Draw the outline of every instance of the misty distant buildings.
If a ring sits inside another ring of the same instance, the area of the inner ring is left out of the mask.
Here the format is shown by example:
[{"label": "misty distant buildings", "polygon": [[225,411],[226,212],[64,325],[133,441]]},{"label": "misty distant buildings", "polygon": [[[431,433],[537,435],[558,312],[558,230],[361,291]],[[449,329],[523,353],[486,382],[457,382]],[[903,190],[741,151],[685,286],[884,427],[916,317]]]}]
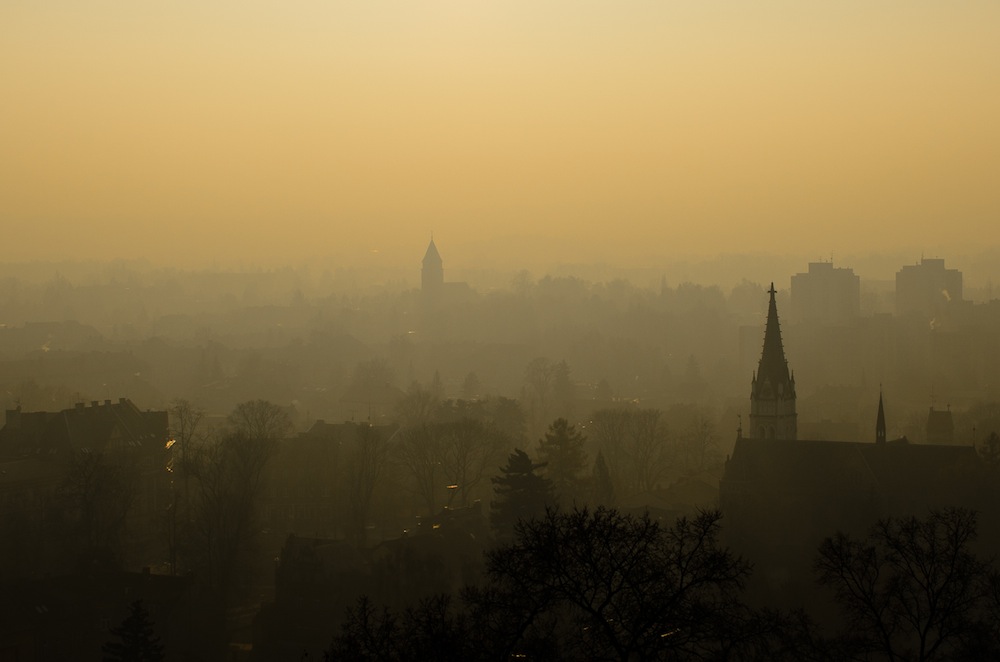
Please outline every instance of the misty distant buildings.
[{"label": "misty distant buildings", "polygon": [[750,437],[761,439],[776,439],[795,440],[797,436],[796,400],[794,374],[790,374],[784,353],[776,306],[773,282],[769,291],[770,299],[763,348],[757,371],[753,375],[751,389]]},{"label": "misty distant buildings", "polygon": [[808,272],[795,274],[791,279],[791,298],[792,318],[799,322],[841,325],[850,323],[860,317],[860,277],[849,268],[834,267],[832,262],[817,262],[808,264]]},{"label": "misty distant buildings", "polygon": [[945,269],[944,259],[922,258],[920,264],[903,266],[896,274],[896,311],[899,316],[915,314],[930,318],[939,317],[951,302],[961,301],[963,296],[963,275],[958,269]]}]

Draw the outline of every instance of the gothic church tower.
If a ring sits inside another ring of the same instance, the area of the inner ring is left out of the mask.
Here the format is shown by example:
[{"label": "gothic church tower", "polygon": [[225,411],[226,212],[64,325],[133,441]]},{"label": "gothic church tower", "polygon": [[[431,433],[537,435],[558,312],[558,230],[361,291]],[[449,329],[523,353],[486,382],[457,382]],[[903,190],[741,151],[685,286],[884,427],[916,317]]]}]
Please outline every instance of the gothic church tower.
[{"label": "gothic church tower", "polygon": [[763,348],[758,368],[753,377],[751,391],[750,433],[752,437],[762,439],[778,439],[793,440],[797,439],[796,401],[794,373],[790,374],[784,353],[775,301],[775,290],[772,282],[769,292],[770,299]]}]

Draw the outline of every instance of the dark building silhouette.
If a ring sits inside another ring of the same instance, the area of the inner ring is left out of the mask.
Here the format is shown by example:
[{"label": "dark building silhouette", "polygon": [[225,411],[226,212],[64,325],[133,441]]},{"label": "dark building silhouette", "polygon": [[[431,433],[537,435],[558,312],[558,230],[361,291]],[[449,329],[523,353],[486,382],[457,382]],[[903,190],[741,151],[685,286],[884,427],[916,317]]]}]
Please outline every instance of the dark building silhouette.
[{"label": "dark building silhouette", "polygon": [[0,431],[0,457],[46,456],[52,458],[63,458],[75,452],[89,453],[135,451],[162,451],[169,437],[168,426],[168,415],[166,411],[141,411],[129,398],[120,398],[117,403],[110,400],[93,401],[88,408],[82,401],[73,408],[55,412],[23,412],[20,407],[6,411],[6,423]]},{"label": "dark building silhouette", "polygon": [[[24,567],[37,574],[65,572],[69,561],[63,554],[67,542],[53,537],[57,530],[40,525],[58,520],[61,515],[59,489],[85,457],[123,469],[135,479],[131,504],[128,509],[124,553],[143,559],[161,543],[163,510],[169,499],[171,451],[167,411],[141,411],[128,397],[117,400],[93,401],[89,407],[79,402],[75,407],[57,412],[25,412],[20,407],[6,411],[6,423],[0,431],[0,527],[11,518],[23,517],[34,526],[38,525],[38,548],[30,558],[22,559]],[[11,568],[0,563],[0,580],[6,576]]]},{"label": "dark building silhouette", "polygon": [[773,596],[799,599],[813,590],[812,559],[822,540],[838,531],[862,535],[877,519],[889,516],[924,516],[928,509],[955,506],[976,507],[975,498],[968,487],[974,484],[982,463],[973,446],[909,444],[905,438],[882,443],[738,438],[731,457],[727,460],[720,486],[720,506],[725,517],[727,542],[756,564],[755,575]]},{"label": "dark building silhouette", "polygon": [[732,454],[726,460],[719,488],[720,506],[725,516],[727,542],[757,565],[755,580],[771,599],[797,601],[813,592],[812,559],[822,540],[838,531],[861,534],[880,517],[925,514],[928,508],[977,505],[973,487],[981,473],[982,462],[973,446],[910,444],[906,438],[888,440],[884,401],[880,391],[874,441],[797,440],[795,434],[795,386],[784,357],[772,284],[764,346],[758,370],[754,376],[751,399],[752,436],[738,435]]},{"label": "dark building silhouette", "polygon": [[790,372],[785,358],[775,300],[775,290],[772,282],[769,292],[770,299],[762,352],[757,371],[753,375],[751,389],[750,436],[756,438],[795,440],[797,436],[795,382],[794,374]]},{"label": "dark building silhouette", "polygon": [[800,322],[841,325],[851,323],[860,316],[860,278],[849,268],[835,268],[832,262],[809,263],[807,273],[794,274],[791,279],[791,307],[793,320]]},{"label": "dark building silhouette", "polygon": [[916,314],[931,318],[939,317],[951,303],[961,301],[963,296],[963,280],[962,273],[956,269],[946,269],[943,259],[922,258],[920,264],[903,266],[896,274],[896,310],[898,315]]}]

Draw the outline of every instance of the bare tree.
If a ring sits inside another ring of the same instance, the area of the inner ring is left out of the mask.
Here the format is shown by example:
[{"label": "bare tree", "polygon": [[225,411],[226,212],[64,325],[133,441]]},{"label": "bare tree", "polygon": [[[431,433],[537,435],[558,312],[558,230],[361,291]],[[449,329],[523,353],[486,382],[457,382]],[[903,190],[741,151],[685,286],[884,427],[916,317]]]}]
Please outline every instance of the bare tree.
[{"label": "bare tree", "polygon": [[263,439],[277,441],[288,435],[292,431],[293,426],[287,412],[277,405],[265,400],[258,399],[244,402],[237,405],[228,417],[228,421],[235,429],[237,433],[247,438],[256,440]]},{"label": "bare tree", "polygon": [[262,489],[264,470],[276,451],[276,442],[268,437],[250,437],[244,432],[238,430],[227,432],[192,450],[184,469],[190,473],[192,484],[192,513],[187,539],[189,564],[201,572],[206,585],[214,591],[224,605],[231,599],[235,577],[244,567],[255,544],[260,527],[259,500]]},{"label": "bare tree", "polygon": [[510,444],[509,438],[494,424],[466,418],[453,421],[432,423],[405,430],[400,434],[400,443],[397,451],[399,462],[410,476],[414,491],[427,507],[428,514],[434,514],[446,489],[451,489],[450,506],[455,496],[459,497],[459,505],[465,506],[489,473],[500,460]]},{"label": "bare tree", "polygon": [[182,524],[189,521],[191,516],[190,509],[191,500],[190,473],[186,469],[190,452],[200,438],[200,424],[204,415],[204,411],[183,398],[173,401],[169,410],[171,437],[168,448],[171,454],[167,467],[171,475],[170,488],[170,499],[165,516],[166,535],[172,575],[177,573],[177,568],[179,548],[181,544]]},{"label": "bare tree", "polygon": [[669,409],[667,414],[676,433],[674,446],[677,454],[678,468],[687,473],[696,473],[705,469],[715,462],[719,460],[718,445],[715,435],[713,422],[709,410],[703,406],[693,405],[675,405]]},{"label": "bare tree", "polygon": [[682,518],[667,530],[647,516],[634,517],[603,508],[562,513],[550,509],[544,518],[523,520],[515,527],[515,540],[488,553],[488,576],[496,600],[520,617],[505,619],[508,652],[515,652],[529,630],[549,613],[565,628],[563,644],[568,657],[586,659],[725,659],[724,651],[735,658],[740,639],[757,636],[752,613],[737,597],[750,571],[748,564],[718,545],[719,512],[705,512],[692,519]]},{"label": "bare tree", "polygon": [[410,428],[401,432],[398,453],[399,462],[412,479],[412,488],[417,497],[422,501],[428,515],[437,513],[437,497],[445,484],[441,462],[441,452],[439,439],[428,424]]},{"label": "bare tree", "polygon": [[443,424],[440,428],[442,456],[441,461],[444,477],[448,485],[453,485],[460,496],[460,506],[468,505],[470,496],[496,464],[507,449],[509,441],[495,426],[470,419],[463,419],[456,422]]},{"label": "bare tree", "polygon": [[441,405],[441,400],[431,390],[423,388],[418,382],[413,382],[405,394],[396,404],[396,411],[401,425],[405,427],[414,427],[426,424],[430,422]]},{"label": "bare tree", "polygon": [[[883,656],[890,660],[922,660],[954,659],[974,641],[977,647],[982,643],[978,635],[988,627],[990,602],[998,581],[989,564],[974,556],[971,546],[976,536],[977,518],[973,511],[958,508],[932,512],[925,518],[889,518],[878,522],[863,541],[840,533],[822,543],[816,565],[820,582],[831,588],[851,627],[849,638],[866,654]],[[996,654],[995,650],[985,654],[984,660]]]},{"label": "bare tree", "polygon": [[121,538],[128,516],[137,496],[137,488],[134,469],[120,462],[111,461],[108,456],[102,453],[80,451],[73,456],[59,491],[63,514],[71,523],[79,542],[81,552],[111,554],[112,559],[117,559],[121,552]]},{"label": "bare tree", "polygon": [[354,446],[351,450],[347,481],[349,517],[354,538],[359,546],[365,546],[367,529],[374,492],[385,469],[389,455],[389,441],[383,438],[379,430],[367,423],[361,423],[357,428]]},{"label": "bare tree", "polygon": [[594,413],[591,425],[594,437],[603,452],[616,486],[622,489],[624,493],[642,492],[653,489],[665,479],[672,459],[666,427],[660,411],[655,409],[635,409],[614,408],[600,410]]}]

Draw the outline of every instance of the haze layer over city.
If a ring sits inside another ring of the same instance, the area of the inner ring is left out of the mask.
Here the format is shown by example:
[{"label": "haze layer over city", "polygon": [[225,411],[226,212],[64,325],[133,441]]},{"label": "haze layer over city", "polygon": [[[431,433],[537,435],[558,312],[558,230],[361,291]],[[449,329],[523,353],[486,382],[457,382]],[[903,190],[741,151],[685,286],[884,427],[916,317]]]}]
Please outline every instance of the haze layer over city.
[{"label": "haze layer over city", "polygon": [[542,3],[217,3],[4,3],[0,10],[0,64],[7,102],[0,109],[2,221],[18,232],[17,259],[116,259],[138,257],[173,265],[265,264],[334,256],[344,264],[411,265],[413,247],[434,234],[450,245],[450,268],[585,262],[658,266],[665,259],[747,252],[820,256],[977,253],[990,239],[998,214],[1000,88],[995,84],[1000,51],[995,35],[1000,10],[994,2],[841,2],[830,4],[783,2],[557,2]]},{"label": "haze layer over city", "polygon": [[0,4],[0,225],[7,240],[0,283],[0,660],[1000,660],[1000,291],[1000,46],[997,2],[499,2],[11,2]]}]

